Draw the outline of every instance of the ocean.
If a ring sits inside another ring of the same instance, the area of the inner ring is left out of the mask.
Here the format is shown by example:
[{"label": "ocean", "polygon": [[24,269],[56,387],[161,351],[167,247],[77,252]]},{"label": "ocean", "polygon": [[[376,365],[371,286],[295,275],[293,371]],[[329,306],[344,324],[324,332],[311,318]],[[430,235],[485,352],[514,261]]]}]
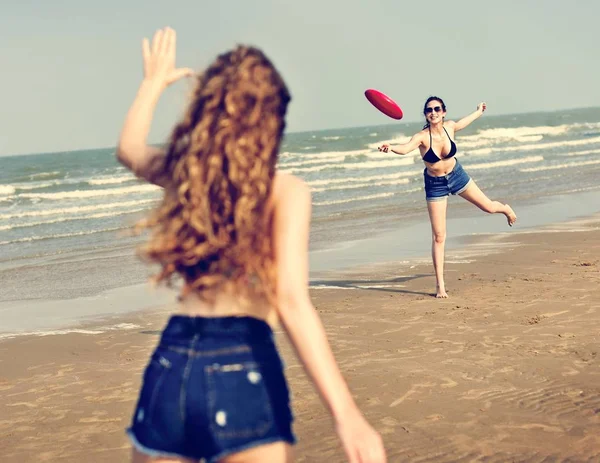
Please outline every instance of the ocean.
[{"label": "ocean", "polygon": [[[150,272],[134,255],[134,248],[142,238],[128,235],[128,230],[161,197],[160,189],[139,181],[115,160],[114,148],[0,157],[0,311],[18,304],[92,297],[107,291],[143,283]],[[383,143],[402,143],[423,126],[420,122],[293,133],[287,134],[281,149],[279,170],[300,176],[311,186],[313,198],[313,216],[311,232],[311,268],[314,274],[371,262],[428,255],[430,240],[423,186],[423,164],[417,151],[405,156],[378,152],[377,147]],[[532,227],[597,213],[600,209],[600,107],[562,111],[496,116],[486,114],[457,135],[458,157],[466,170],[490,198],[511,203],[520,218],[515,228]],[[449,234],[455,237],[506,231],[505,218],[497,216],[492,220],[462,199],[453,198],[449,207]]]}]

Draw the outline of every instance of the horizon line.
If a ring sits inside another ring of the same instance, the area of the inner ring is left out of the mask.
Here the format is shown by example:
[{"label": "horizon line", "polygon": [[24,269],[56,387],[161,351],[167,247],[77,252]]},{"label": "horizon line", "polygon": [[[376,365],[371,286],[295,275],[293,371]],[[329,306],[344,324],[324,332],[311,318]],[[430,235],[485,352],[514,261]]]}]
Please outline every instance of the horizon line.
[{"label": "horizon line", "polygon": [[[341,126],[317,129],[312,129],[286,132],[286,134],[301,134],[315,132],[339,130],[344,130],[360,128],[377,127],[402,123],[409,124],[422,122],[419,120],[412,120],[408,121],[398,120],[399,121],[379,124]],[[66,153],[116,149],[116,145],[112,146],[98,147],[81,148],[64,150],[60,150],[44,152],[27,152],[4,154],[0,153],[0,157],[6,157],[27,156],[43,154],[64,154]],[[540,111],[534,111],[516,112],[488,115],[488,117],[502,117],[514,115],[520,116],[532,114],[553,113],[581,110],[594,109],[600,109],[600,106],[584,106],[582,107],[576,107],[552,110]],[[165,143],[151,143],[148,145],[155,146],[161,146]]]}]

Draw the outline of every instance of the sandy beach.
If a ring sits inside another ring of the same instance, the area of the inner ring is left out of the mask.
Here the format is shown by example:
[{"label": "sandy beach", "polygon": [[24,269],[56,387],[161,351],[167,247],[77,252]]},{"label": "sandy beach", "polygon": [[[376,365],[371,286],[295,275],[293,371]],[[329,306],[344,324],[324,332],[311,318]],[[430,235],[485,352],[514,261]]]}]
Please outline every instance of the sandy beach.
[{"label": "sandy beach", "polygon": [[[239,282],[254,287],[264,272],[245,262],[261,240],[270,240],[277,259],[296,263],[284,276],[308,273],[308,288],[338,364],[360,410],[380,434],[390,463],[600,463],[600,92],[595,91],[600,70],[596,34],[600,1],[487,3],[475,2],[143,2],[4,2],[0,22],[3,33],[0,163],[0,463],[131,463],[132,446],[126,434],[133,418],[156,428],[155,403],[173,412],[174,401],[149,392],[136,407],[149,359],[159,362],[155,391],[185,386],[199,398],[179,397],[186,435],[205,445],[194,409],[206,399],[207,422],[224,429],[220,437],[246,439],[241,410],[225,396],[242,380],[271,389],[282,386],[260,363],[212,360],[204,366],[182,365],[185,382],[169,383],[178,360],[151,357],[172,314],[194,309],[177,301],[185,275],[174,275],[174,287],[154,285],[166,255],[142,258],[148,239],[167,252],[167,269],[178,260],[201,272],[217,258],[227,279],[248,272]],[[342,463],[347,461],[332,419],[281,326],[273,326],[291,394],[297,463]],[[431,236],[445,236],[444,286],[450,298],[437,300]],[[309,329],[301,329],[304,340],[322,354]],[[228,354],[217,347],[194,358]],[[298,261],[295,251],[305,254],[308,264]],[[163,429],[176,426],[162,416]],[[153,235],[169,222],[171,230]]]},{"label": "sandy beach", "polygon": [[[598,353],[600,344],[600,224],[592,221],[579,226],[576,232],[559,227],[527,233],[504,234],[495,239],[498,252],[465,259],[456,251],[447,255],[447,286],[451,299],[437,300],[431,296],[434,284],[430,263],[414,266],[407,272],[390,263],[360,268],[324,279],[311,295],[327,329],[335,354],[362,410],[383,435],[390,462],[600,462],[600,373]],[[146,360],[170,311],[168,306],[152,310],[130,314],[85,327],[78,333],[47,336],[22,336],[0,342],[0,452],[2,462],[128,462],[130,447],[123,431],[128,424]],[[297,454],[299,462],[338,462],[345,461],[329,417],[281,332],[277,337],[285,359],[296,414]],[[93,334],[120,322],[120,329]]]}]

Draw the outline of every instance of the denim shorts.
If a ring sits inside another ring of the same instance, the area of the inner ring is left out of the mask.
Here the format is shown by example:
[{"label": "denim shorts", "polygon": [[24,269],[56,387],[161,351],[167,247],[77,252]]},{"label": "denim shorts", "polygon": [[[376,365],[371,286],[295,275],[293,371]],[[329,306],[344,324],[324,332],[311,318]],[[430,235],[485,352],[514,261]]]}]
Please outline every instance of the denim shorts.
[{"label": "denim shorts", "polygon": [[428,174],[426,168],[424,171],[424,178],[426,198],[427,201],[437,201],[445,199],[448,195],[457,195],[465,191],[469,185],[471,179],[457,159],[455,165],[452,171],[446,175],[434,177]]},{"label": "denim shorts", "polygon": [[275,345],[272,330],[266,322],[252,317],[224,317],[214,318],[174,315],[170,319],[144,372],[142,385],[131,426],[126,431],[138,452],[154,457],[187,458],[212,462],[234,453],[260,445],[281,441],[294,445],[295,439],[292,429],[293,417],[282,362]]}]

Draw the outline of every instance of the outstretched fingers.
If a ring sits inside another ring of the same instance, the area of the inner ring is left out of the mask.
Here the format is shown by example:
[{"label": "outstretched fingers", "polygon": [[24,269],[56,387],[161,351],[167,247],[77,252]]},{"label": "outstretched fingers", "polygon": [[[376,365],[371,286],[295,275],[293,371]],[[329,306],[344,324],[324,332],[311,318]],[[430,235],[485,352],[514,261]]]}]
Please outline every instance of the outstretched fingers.
[{"label": "outstretched fingers", "polygon": [[159,52],[161,43],[162,43],[163,31],[162,29],[158,29],[155,33],[152,40],[152,55],[156,55]]}]

